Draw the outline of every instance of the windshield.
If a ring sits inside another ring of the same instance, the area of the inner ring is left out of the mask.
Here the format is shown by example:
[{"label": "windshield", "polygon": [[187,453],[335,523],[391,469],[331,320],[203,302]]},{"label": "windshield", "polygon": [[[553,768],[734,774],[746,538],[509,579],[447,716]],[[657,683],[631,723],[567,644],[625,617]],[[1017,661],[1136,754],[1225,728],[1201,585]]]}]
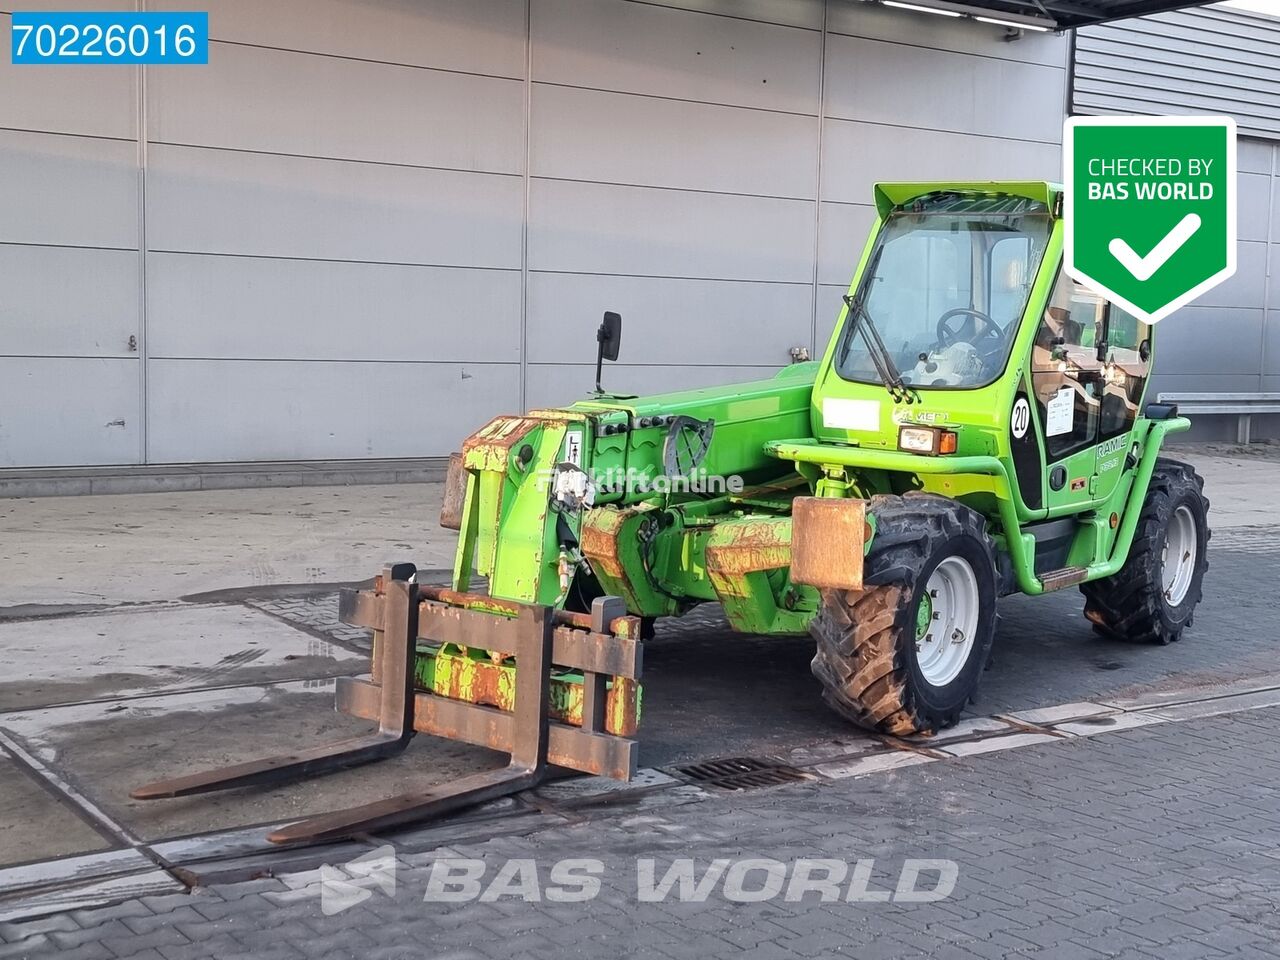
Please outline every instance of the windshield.
[{"label": "windshield", "polygon": [[[878,332],[904,383],[917,387],[969,388],[986,385],[996,379],[1003,369],[1049,238],[1052,222],[1043,204],[1021,198],[960,196],[946,193],[915,202],[910,209],[892,213],[883,227],[857,296]],[[869,383],[882,383],[865,338],[857,334],[857,317],[850,313],[836,355],[835,369],[844,379]]]}]

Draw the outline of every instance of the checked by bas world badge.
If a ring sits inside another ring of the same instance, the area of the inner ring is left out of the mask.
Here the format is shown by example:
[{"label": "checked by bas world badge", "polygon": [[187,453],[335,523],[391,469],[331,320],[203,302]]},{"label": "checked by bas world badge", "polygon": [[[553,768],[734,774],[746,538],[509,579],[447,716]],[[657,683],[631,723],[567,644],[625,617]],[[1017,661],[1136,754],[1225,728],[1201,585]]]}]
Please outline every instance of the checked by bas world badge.
[{"label": "checked by bas world badge", "polygon": [[1236,131],[1234,121],[1226,117],[1080,117],[1067,120],[1064,135],[1065,209],[1065,268],[1072,276],[1143,320],[1154,323],[1230,277],[1236,269]]}]

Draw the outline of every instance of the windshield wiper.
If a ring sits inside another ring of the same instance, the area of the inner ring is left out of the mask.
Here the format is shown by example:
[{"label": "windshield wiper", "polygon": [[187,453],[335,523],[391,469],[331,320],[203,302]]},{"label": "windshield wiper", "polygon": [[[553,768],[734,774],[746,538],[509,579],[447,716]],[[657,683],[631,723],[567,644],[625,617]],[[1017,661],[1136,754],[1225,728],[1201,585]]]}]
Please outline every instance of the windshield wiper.
[{"label": "windshield wiper", "polygon": [[871,259],[863,273],[863,281],[855,299],[851,299],[847,293],[842,295],[848,311],[846,319],[852,326],[846,331],[837,361],[838,366],[843,367],[854,339],[854,331],[851,327],[856,327],[864,303],[869,294],[871,284],[875,282],[878,265],[885,246],[880,243],[874,252]]},{"label": "windshield wiper", "polygon": [[904,382],[865,305],[869,295],[871,284],[877,280],[876,272],[885,247],[879,244],[863,273],[864,280],[855,299],[844,293],[843,298],[848,310],[847,320],[851,325],[843,341],[837,363],[837,367],[843,367],[854,339],[855,328],[861,331],[870,356],[882,383],[896,402],[904,400],[911,403],[918,399]]},{"label": "windshield wiper", "polygon": [[[848,308],[852,324],[862,335],[868,349],[868,353],[884,386],[895,402],[913,403],[916,398],[901,376],[872,318],[866,308],[862,298],[855,300],[846,294],[843,298]],[[848,352],[847,344],[852,341],[853,330],[851,329],[844,353]]]}]

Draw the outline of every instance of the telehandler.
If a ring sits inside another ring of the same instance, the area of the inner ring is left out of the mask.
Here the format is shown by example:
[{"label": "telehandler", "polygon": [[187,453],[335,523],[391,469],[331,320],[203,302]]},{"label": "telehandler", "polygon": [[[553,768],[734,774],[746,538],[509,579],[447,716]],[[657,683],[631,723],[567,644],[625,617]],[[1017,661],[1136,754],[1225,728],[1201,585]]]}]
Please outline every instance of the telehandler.
[{"label": "telehandler", "polygon": [[372,736],[138,788],[134,797],[174,796],[327,770],[399,752],[417,730],[509,751],[508,768],[288,826],[270,835],[276,841],[325,839],[386,828],[529,787],[557,766],[627,779],[635,772],[642,644],[653,620],[717,601],[733,629],[746,633],[812,635],[817,645],[811,668],[830,707],[860,727],[897,737],[947,728],[974,697],[993,645],[998,597],[1081,587],[1085,615],[1101,634],[1160,645],[1181,638],[1200,599],[1209,537],[1203,482],[1191,467],[1159,456],[1166,437],[1191,426],[1171,405],[1143,404],[1154,351],[1154,329],[1077,283],[1062,268],[1062,189],[1046,182],[879,183],[874,195],[877,217],[822,360],[789,365],[769,380],[641,397],[600,389],[601,362],[617,359],[622,318],[607,313],[598,333],[597,391],[569,407],[498,417],[470,437],[450,464],[441,523],[460,532],[451,585],[421,585],[409,563],[387,567],[369,590],[343,592],[342,619],[374,630],[372,677],[339,683],[338,709],[380,723]]}]

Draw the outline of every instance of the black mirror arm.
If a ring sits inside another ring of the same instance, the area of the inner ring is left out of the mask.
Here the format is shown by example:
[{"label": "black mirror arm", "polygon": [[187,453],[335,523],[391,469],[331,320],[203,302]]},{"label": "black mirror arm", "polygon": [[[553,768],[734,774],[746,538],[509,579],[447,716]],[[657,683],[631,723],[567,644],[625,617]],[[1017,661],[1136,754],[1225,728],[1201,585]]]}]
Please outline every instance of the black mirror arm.
[{"label": "black mirror arm", "polygon": [[605,342],[605,326],[602,324],[598,331],[597,337],[598,345],[595,381],[595,390],[596,394],[601,394],[604,392],[602,386],[602,368],[604,356]]}]

